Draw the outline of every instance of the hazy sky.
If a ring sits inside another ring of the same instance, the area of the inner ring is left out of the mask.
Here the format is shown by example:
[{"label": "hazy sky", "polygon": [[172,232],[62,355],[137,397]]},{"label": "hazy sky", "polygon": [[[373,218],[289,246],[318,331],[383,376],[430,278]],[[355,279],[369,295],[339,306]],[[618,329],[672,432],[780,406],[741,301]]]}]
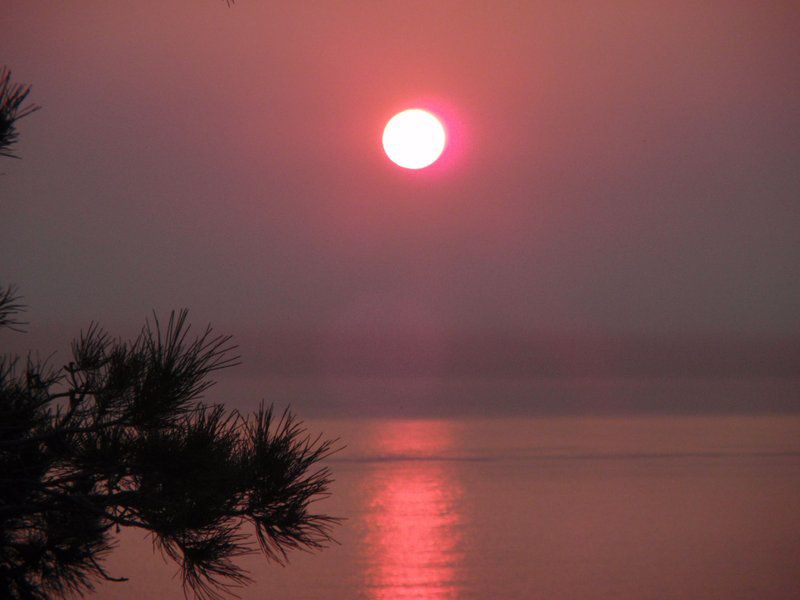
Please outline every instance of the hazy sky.
[{"label": "hazy sky", "polygon": [[[796,2],[274,2],[239,0],[230,8],[216,0],[69,3],[5,0],[0,18],[0,56],[18,81],[33,84],[32,99],[44,108],[21,123],[20,161],[3,160],[0,170],[0,277],[19,285],[30,307],[33,336],[58,326],[71,333],[96,318],[118,332],[138,326],[150,311],[189,306],[196,320],[246,340],[277,334],[328,338],[353,334],[509,334],[798,336],[800,329],[800,8]],[[379,145],[383,126],[395,111],[412,106],[431,108],[443,117],[451,139],[440,163],[414,173],[390,164]]]}]

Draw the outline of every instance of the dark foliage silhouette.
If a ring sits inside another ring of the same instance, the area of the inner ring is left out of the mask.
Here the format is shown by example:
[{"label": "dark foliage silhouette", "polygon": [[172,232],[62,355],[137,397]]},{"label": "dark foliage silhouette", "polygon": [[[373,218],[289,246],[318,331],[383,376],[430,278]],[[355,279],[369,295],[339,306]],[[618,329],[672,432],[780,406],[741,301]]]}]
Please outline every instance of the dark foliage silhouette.
[{"label": "dark foliage silhouette", "polygon": [[30,90],[30,86],[12,83],[11,78],[11,71],[6,67],[1,67],[0,72],[0,156],[12,157],[17,158],[10,149],[18,140],[18,134],[15,123],[39,109],[35,104],[26,103]]},{"label": "dark foliage silhouette", "polygon": [[[95,324],[73,342],[70,362],[58,370],[31,359],[0,358],[0,598],[37,598],[90,591],[99,579],[124,581],[105,572],[101,562],[114,545],[113,535],[125,526],[149,531],[155,546],[180,566],[185,590],[201,598],[219,598],[250,579],[234,559],[255,550],[244,530],[253,528],[258,545],[267,558],[283,564],[290,549],[318,549],[331,541],[331,530],[338,519],[313,512],[313,502],[327,495],[332,476],[319,462],[333,451],[332,442],[311,436],[288,411],[279,416],[263,406],[252,416],[201,403],[198,397],[212,385],[208,375],[237,363],[230,337],[214,335],[210,328],[191,338],[186,310],[171,315],[166,325],[156,319],[145,324],[135,341],[115,340]],[[13,288],[0,288],[0,327],[17,326],[21,305]]]}]

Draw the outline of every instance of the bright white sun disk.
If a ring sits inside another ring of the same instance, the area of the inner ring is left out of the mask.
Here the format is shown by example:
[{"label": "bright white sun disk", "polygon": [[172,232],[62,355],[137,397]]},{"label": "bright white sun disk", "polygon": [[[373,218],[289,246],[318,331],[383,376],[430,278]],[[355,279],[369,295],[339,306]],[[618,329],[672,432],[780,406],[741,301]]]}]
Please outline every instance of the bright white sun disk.
[{"label": "bright white sun disk", "polygon": [[385,127],[382,140],[384,149],[388,157],[399,166],[410,169],[419,169],[429,166],[438,159],[444,149],[446,137],[443,125],[435,116],[428,112],[420,109],[408,109],[392,117]]}]

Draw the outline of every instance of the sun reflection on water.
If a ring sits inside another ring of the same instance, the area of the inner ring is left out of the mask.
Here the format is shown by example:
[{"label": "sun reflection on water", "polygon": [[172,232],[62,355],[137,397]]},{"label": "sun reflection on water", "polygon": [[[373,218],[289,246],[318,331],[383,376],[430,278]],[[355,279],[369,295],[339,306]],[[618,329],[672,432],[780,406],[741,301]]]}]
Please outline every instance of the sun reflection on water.
[{"label": "sun reflection on water", "polygon": [[457,598],[459,594],[459,569],[462,558],[460,533],[461,519],[459,508],[462,492],[449,463],[436,459],[453,447],[453,437],[447,423],[431,421],[386,423],[376,434],[384,454],[375,464],[367,483],[368,505],[366,541],[368,589],[375,600]]}]

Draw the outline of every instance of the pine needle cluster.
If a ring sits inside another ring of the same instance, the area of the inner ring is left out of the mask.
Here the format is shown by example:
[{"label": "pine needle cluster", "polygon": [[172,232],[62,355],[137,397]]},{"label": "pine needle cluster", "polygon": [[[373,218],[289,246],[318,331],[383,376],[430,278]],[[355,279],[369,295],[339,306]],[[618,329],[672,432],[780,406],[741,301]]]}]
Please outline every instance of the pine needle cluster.
[{"label": "pine needle cluster", "polygon": [[[114,547],[114,534],[126,526],[148,531],[156,547],[179,565],[185,590],[199,598],[215,599],[250,581],[247,574],[237,563],[237,557],[258,550],[245,532],[254,529],[258,547],[269,560],[285,563],[290,549],[320,549],[330,542],[335,518],[313,511],[314,502],[328,495],[332,473],[320,462],[333,452],[335,441],[310,436],[300,421],[287,411],[280,415],[264,405],[250,416],[199,401],[201,396],[213,383],[208,376],[239,362],[229,336],[215,335],[209,327],[192,338],[186,310],[171,315],[165,324],[153,318],[133,341],[116,340],[94,324],[73,343],[70,362],[57,370],[30,359],[0,358],[0,597],[37,599],[91,591],[98,580],[125,581],[106,572],[102,561]],[[0,327],[19,324],[15,316],[22,307],[14,290],[0,287]]]},{"label": "pine needle cluster", "polygon": [[16,125],[19,120],[38,110],[39,106],[26,102],[30,91],[30,86],[14,83],[11,79],[11,71],[6,67],[1,67],[0,72],[0,156],[17,158],[10,148],[17,143],[19,137]]}]

